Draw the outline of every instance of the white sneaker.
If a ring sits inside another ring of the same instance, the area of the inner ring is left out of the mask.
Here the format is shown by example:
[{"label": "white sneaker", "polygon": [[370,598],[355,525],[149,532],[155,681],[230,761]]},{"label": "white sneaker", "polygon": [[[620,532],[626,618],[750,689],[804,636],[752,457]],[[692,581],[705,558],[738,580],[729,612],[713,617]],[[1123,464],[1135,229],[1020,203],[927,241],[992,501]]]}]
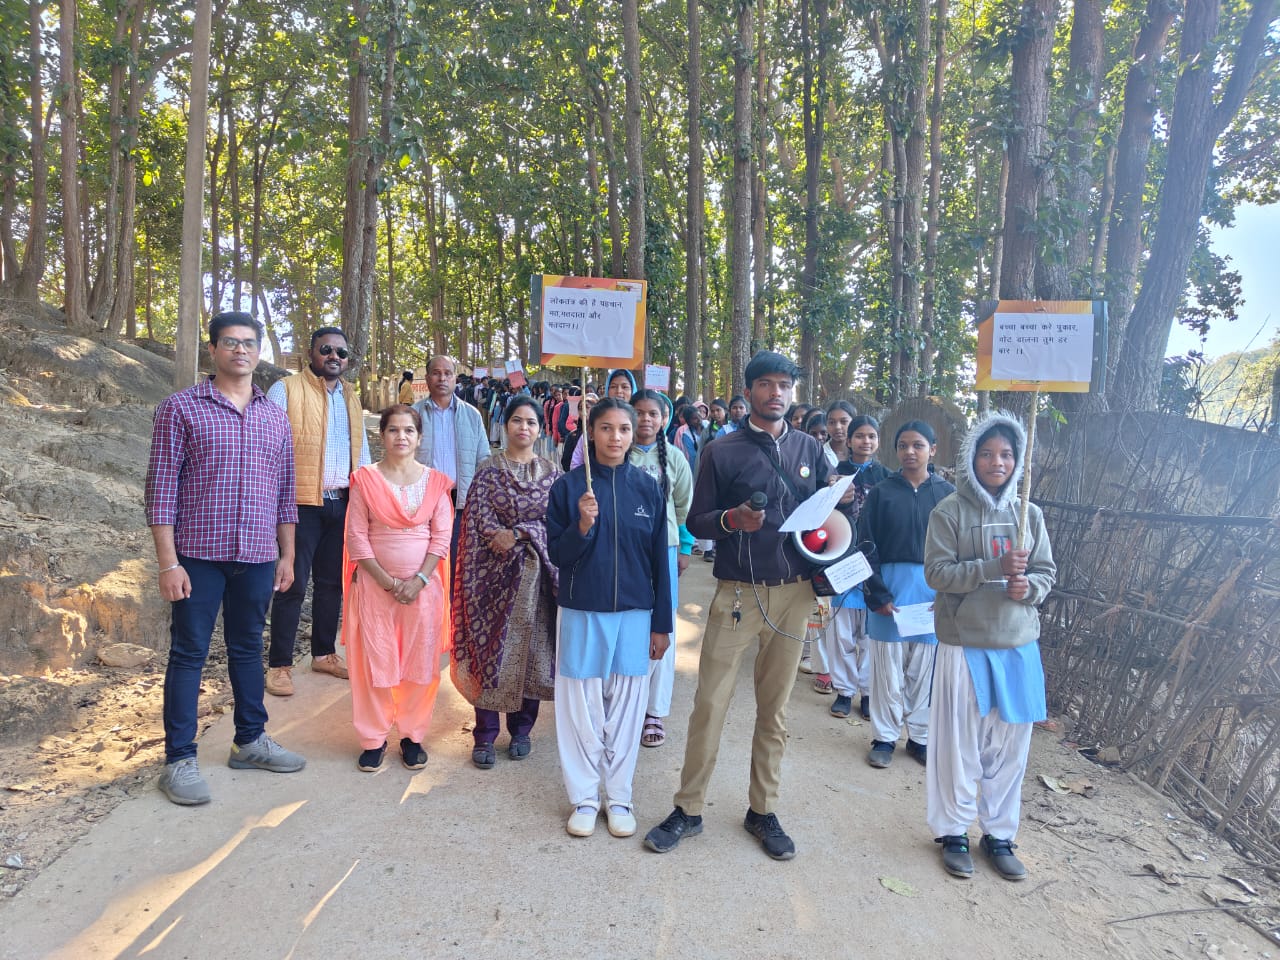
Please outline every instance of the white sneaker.
[{"label": "white sneaker", "polygon": [[599,812],[598,806],[579,805],[569,817],[566,827],[568,834],[577,837],[590,837],[594,832]]},{"label": "white sneaker", "polygon": [[628,805],[610,803],[606,809],[608,831],[612,836],[621,838],[633,836],[636,831],[637,822],[632,808]]},{"label": "white sneaker", "polygon": [[815,673],[813,666],[812,660],[810,657],[806,657],[801,660],[799,667],[800,672],[807,674],[811,674]]}]

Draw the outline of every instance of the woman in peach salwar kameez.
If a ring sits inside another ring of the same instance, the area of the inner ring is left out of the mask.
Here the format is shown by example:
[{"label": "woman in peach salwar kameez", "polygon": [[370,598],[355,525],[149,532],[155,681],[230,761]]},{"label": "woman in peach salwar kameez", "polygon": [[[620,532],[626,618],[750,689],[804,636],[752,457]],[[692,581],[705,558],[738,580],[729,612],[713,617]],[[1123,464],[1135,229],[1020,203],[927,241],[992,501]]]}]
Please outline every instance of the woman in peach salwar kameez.
[{"label": "woman in peach salwar kameez", "polygon": [[368,773],[380,769],[392,725],[399,727],[402,763],[411,770],[421,769],[428,761],[422,742],[428,730],[440,682],[440,656],[452,646],[447,560],[454,512],[448,476],[415,461],[421,429],[420,415],[410,407],[396,403],[382,413],[379,427],[386,454],[378,464],[358,469],[352,477],[347,517],[343,636],[350,673],[354,724],[362,749],[357,766]]}]

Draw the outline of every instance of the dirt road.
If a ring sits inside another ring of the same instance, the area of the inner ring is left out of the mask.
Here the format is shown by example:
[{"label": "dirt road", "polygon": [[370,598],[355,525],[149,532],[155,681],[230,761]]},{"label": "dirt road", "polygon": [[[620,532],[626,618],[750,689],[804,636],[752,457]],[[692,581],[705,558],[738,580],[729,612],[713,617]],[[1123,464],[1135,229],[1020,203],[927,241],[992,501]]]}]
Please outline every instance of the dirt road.
[{"label": "dirt road", "polygon": [[[727,725],[702,834],[662,857],[600,829],[586,841],[568,837],[550,708],[540,718],[529,760],[508,762],[501,738],[497,768],[483,773],[470,765],[469,708],[445,681],[423,772],[409,773],[390,750],[382,772],[360,774],[345,685],[300,669],[294,698],[270,703],[272,734],[310,760],[296,776],[230,770],[224,763],[233,729],[225,716],[201,740],[201,757],[215,800],[204,808],[177,808],[152,789],[124,801],[12,899],[0,903],[0,956],[8,958],[400,958],[905,958],[1280,957],[1280,949],[1207,903],[1202,893],[1233,889],[1219,874],[1258,878],[1167,804],[1120,775],[1092,765],[1039,730],[1026,783],[1021,851],[1032,875],[1020,885],[1002,881],[982,862],[969,882],[946,877],[924,822],[923,769],[902,754],[889,771],[873,771],[863,760],[870,736],[863,724],[834,719],[802,675],[792,698],[780,817],[799,845],[794,861],[773,863],[742,828],[753,705],[747,661]],[[642,751],[635,790],[642,833],[668,812],[678,775],[704,611],[713,589],[709,566],[695,561],[684,585],[675,704],[666,746]],[[1093,780],[1093,797],[1052,794],[1036,778],[1040,774]],[[1146,863],[1179,874],[1173,886],[1143,870]],[[1170,915],[1114,924],[1107,921],[1167,911]]]}]

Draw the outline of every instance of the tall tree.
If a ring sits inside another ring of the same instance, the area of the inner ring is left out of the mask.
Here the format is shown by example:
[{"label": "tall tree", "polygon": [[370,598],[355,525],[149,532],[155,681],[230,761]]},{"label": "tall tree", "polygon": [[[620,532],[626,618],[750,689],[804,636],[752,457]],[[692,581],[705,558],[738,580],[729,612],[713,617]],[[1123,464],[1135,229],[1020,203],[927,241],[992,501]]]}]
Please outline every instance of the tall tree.
[{"label": "tall tree", "polygon": [[33,0],[29,5],[29,130],[31,165],[31,199],[28,218],[28,228],[21,266],[15,286],[15,295],[20,300],[33,303],[39,299],[39,289],[45,271],[47,226],[46,222],[48,202],[48,168],[45,153],[42,22],[43,3]]},{"label": "tall tree", "polygon": [[193,385],[197,377],[202,293],[201,270],[204,199],[203,180],[207,119],[212,0],[197,0],[193,32],[191,73],[183,206],[178,325],[175,341],[176,347],[174,385],[178,390]]},{"label": "tall tree", "polygon": [[64,264],[64,308],[68,325],[72,330],[87,331],[94,327],[88,311],[86,282],[87,270],[81,225],[81,181],[78,170],[79,142],[78,127],[80,112],[75,37],[77,12],[75,0],[61,0],[59,31],[59,80],[63,250]]},{"label": "tall tree", "polygon": [[698,358],[702,317],[702,273],[701,240],[704,230],[703,167],[704,163],[701,130],[701,87],[702,81],[700,0],[686,0],[687,46],[687,134],[688,138],[686,220],[686,263],[685,278],[686,314],[683,362],[684,380],[683,390],[687,396],[697,396],[699,392]]},{"label": "tall tree", "polygon": [[751,273],[752,133],[753,6],[754,0],[736,0],[736,31],[732,49],[733,81],[733,158],[731,200],[730,282],[731,294],[731,338],[729,358],[733,393],[746,386],[741,380],[750,353],[751,313]]}]

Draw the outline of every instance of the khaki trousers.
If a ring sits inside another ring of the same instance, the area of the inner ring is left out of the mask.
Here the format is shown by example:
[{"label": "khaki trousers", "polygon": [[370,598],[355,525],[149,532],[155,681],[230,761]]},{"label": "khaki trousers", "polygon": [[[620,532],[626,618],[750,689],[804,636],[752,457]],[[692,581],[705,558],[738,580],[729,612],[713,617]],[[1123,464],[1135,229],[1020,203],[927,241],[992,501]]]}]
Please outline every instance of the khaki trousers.
[{"label": "khaki trousers", "polygon": [[[697,688],[690,720],[680,788],[674,802],[690,815],[700,815],[717,758],[724,721],[732,696],[741,659],[749,646],[758,642],[754,671],[756,717],[752,746],[749,804],[757,814],[774,813],[781,777],[781,764],[786,742],[785,709],[793,688],[802,650],[802,639],[816,598],[808,580],[769,588],[736,581],[720,581],[712,603],[702,643]],[[735,627],[732,615],[735,599],[740,603],[741,618]],[[778,632],[766,623],[760,606]]]}]

